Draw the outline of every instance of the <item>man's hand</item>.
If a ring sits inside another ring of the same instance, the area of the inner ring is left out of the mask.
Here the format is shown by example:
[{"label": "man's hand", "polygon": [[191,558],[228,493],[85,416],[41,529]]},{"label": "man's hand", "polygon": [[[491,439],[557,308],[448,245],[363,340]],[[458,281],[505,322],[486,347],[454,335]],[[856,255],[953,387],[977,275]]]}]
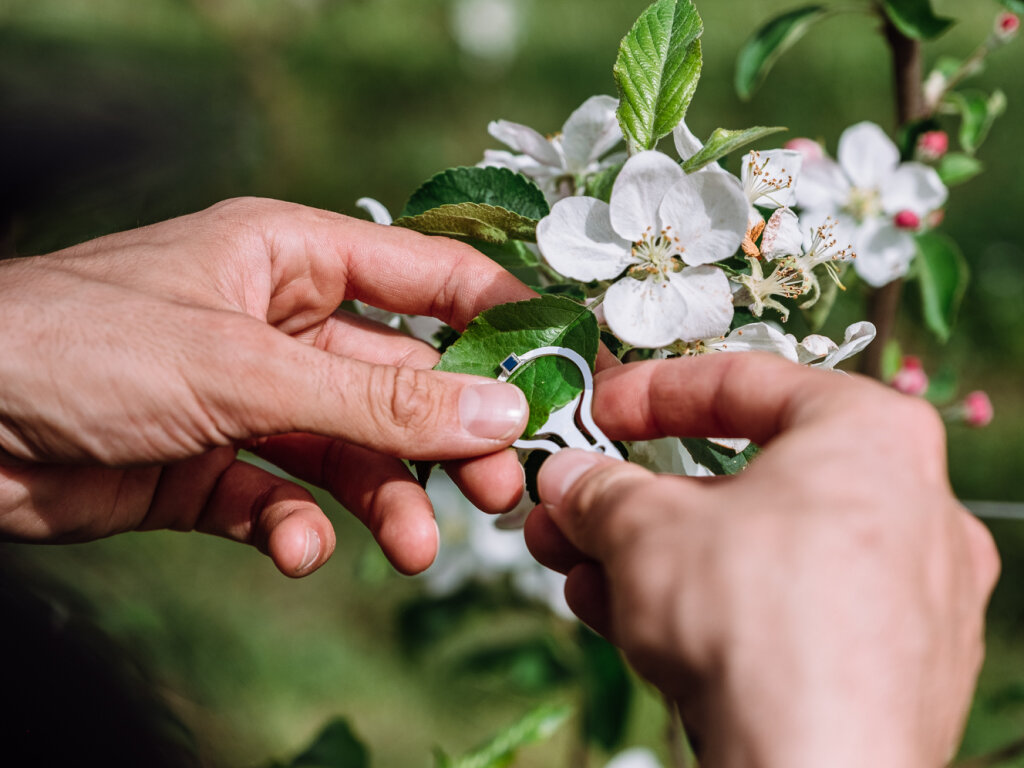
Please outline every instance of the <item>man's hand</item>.
[{"label": "man's hand", "polygon": [[702,766],[723,766],[941,766],[951,758],[961,732],[983,654],[983,613],[1000,565],[989,533],[953,497],[947,480],[943,426],[931,407],[862,379],[805,369],[758,355],[731,354],[627,366],[598,376],[594,410],[600,426],[614,439],[651,439],[667,435],[749,437],[765,448],[746,471],[733,478],[689,479],[654,475],[639,467],[587,453],[563,451],[544,464],[538,480],[542,502],[527,523],[528,544],[540,561],[567,574],[566,597],[579,616],[622,647],[633,665],[676,702],[702,749]]},{"label": "man's hand", "polygon": [[460,330],[479,312],[498,303],[532,298],[533,292],[469,246],[303,207],[266,200],[235,200],[191,216],[95,240],[52,255],[0,263],[0,538],[28,541],[81,541],[133,529],[196,529],[257,545],[288,575],[306,575],[325,561],[334,549],[334,530],[305,489],[235,459],[236,447],[244,444],[303,480],[325,487],[368,526],[398,570],[417,573],[432,562],[438,543],[429,500],[399,459],[477,459],[449,465],[454,478],[478,506],[495,512],[513,507],[522,491],[522,474],[511,445],[528,418],[525,400],[515,387],[472,377],[428,371],[439,358],[433,347],[337,309],[344,300],[358,300],[394,312],[435,316]]}]

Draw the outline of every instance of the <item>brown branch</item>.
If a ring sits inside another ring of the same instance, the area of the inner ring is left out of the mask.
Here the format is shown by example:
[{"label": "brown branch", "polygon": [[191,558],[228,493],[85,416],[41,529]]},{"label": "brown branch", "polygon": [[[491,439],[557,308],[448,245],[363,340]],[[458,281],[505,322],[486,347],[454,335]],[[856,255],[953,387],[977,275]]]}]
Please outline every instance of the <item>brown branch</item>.
[{"label": "brown branch", "polygon": [[[884,36],[889,46],[893,62],[893,72],[897,119],[897,128],[901,129],[924,115],[923,80],[923,63],[920,42],[906,36],[884,15]],[[869,300],[869,318],[877,330],[876,339],[865,351],[861,359],[861,372],[876,379],[881,379],[884,350],[894,330],[902,291],[902,280],[897,280],[874,291]]]}]

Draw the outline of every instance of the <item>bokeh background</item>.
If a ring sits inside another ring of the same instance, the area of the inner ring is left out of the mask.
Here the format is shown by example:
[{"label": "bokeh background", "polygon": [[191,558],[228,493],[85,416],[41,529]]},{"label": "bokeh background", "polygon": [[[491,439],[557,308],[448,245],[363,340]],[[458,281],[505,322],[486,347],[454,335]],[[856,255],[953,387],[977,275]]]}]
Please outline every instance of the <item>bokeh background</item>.
[{"label": "bokeh background", "polygon": [[[614,92],[611,68],[619,42],[647,0],[569,0],[471,4],[440,0],[0,0],[0,254],[7,256],[40,254],[99,235],[173,217],[239,194],[277,197],[358,216],[354,200],[369,195],[396,211],[420,182],[448,166],[474,164],[494,142],[486,132],[487,121],[503,117],[552,133],[588,95]],[[373,750],[375,766],[426,766],[435,744],[458,754],[559,688],[526,662],[512,686],[507,669],[459,676],[435,653],[415,654],[395,617],[422,589],[417,581],[393,576],[373,554],[368,534],[325,498],[340,533],[335,560],[301,583],[287,580],[256,552],[195,534],[149,533],[71,547],[2,546],[5,604],[49,606],[41,613],[87,627],[86,659],[112,654],[125,675],[153,696],[125,711],[166,708],[160,726],[208,765],[262,765],[296,754],[330,718],[344,715]],[[905,351],[920,355],[934,375],[992,395],[997,419],[986,431],[950,428],[951,473],[957,494],[968,500],[1024,503],[1021,470],[1024,453],[1024,250],[1020,236],[1024,194],[1020,126],[1024,121],[1024,41],[995,54],[977,84],[1006,90],[1010,109],[980,153],[988,172],[954,191],[944,229],[962,245],[974,275],[955,336],[942,347],[919,326],[911,289],[900,333]],[[890,128],[894,120],[887,52],[868,15],[847,15],[823,24],[782,60],[753,101],[742,103],[732,89],[735,56],[746,37],[766,19],[795,4],[754,0],[703,0],[705,72],[687,122],[702,137],[718,126],[787,125],[792,135],[822,138],[832,150],[843,127],[868,118]],[[1024,521],[992,523],[1004,560],[1004,575],[990,612],[989,657],[966,738],[965,755],[989,752],[1024,736]],[[986,36],[999,6],[989,0],[935,0],[936,7],[961,23],[926,51],[930,63],[943,53],[964,56]],[[654,697],[640,696],[630,717],[630,740],[657,737]],[[524,753],[521,765],[551,765],[573,746],[562,737]],[[9,654],[24,658],[17,626],[0,617]],[[524,609],[513,625],[544,619]],[[993,765],[1024,765],[1013,753]],[[76,701],[53,682],[53,697]],[[858,296],[850,296],[848,317],[858,312]]]}]

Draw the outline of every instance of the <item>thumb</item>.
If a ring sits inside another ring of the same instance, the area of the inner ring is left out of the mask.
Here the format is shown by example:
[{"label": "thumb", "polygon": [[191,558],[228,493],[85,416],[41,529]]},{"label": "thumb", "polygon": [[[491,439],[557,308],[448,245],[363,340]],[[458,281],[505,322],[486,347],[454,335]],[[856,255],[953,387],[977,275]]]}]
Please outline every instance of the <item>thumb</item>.
[{"label": "thumb", "polygon": [[[241,434],[239,438],[305,431],[334,438],[379,452],[414,460],[457,459],[492,453],[510,445],[524,431],[529,413],[525,397],[518,387],[475,376],[367,363],[315,349],[265,326],[265,333],[250,334],[250,340],[233,339],[235,360],[241,351],[245,373],[231,371],[232,385],[207,387],[215,412],[225,415]],[[244,400],[238,396],[239,381],[245,384]]]}]

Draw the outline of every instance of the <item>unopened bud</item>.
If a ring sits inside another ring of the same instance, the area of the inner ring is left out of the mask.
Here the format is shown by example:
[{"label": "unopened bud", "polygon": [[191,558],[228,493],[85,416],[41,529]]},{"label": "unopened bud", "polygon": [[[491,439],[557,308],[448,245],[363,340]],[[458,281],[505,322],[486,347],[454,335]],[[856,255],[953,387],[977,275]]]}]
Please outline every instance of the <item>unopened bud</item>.
[{"label": "unopened bud", "polygon": [[928,389],[929,381],[919,358],[912,356],[904,356],[900,370],[896,373],[890,383],[892,387],[901,393],[913,396],[923,396]]},{"label": "unopened bud", "polygon": [[795,138],[785,143],[784,148],[790,150],[798,152],[802,155],[805,162],[811,162],[823,159],[825,155],[822,145],[818,142],[808,138]]},{"label": "unopened bud", "polygon": [[916,231],[921,227],[921,218],[915,212],[908,210],[903,210],[896,214],[893,220],[894,224],[898,229]]},{"label": "unopened bud", "polygon": [[1003,43],[1008,42],[1014,38],[1018,33],[1020,26],[1020,18],[1015,14],[1008,12],[1003,12],[997,17],[994,30],[995,37],[998,41]]},{"label": "unopened bud", "polygon": [[948,152],[949,146],[949,136],[945,131],[927,131],[919,137],[917,149],[919,157],[925,161],[932,162],[939,160]]},{"label": "unopened bud", "polygon": [[993,405],[988,395],[983,391],[973,391],[966,396],[963,402],[963,419],[968,426],[979,428],[987,426],[992,422],[994,415]]}]

